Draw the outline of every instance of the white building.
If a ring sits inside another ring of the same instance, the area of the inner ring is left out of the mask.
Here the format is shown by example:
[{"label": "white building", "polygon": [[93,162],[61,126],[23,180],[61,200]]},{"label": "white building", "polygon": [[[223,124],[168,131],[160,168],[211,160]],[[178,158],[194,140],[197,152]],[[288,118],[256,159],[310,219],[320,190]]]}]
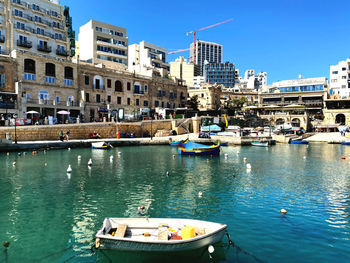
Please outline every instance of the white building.
[{"label": "white building", "polygon": [[244,92],[256,90],[260,90],[267,86],[267,73],[265,72],[261,72],[256,75],[254,70],[247,70],[246,69],[243,80],[240,76],[237,81],[235,86],[235,90],[240,90],[238,91]]},{"label": "white building", "polygon": [[91,62],[95,64],[103,64],[108,67],[124,69],[126,68],[128,61],[128,39],[126,35],[126,29],[112,25],[93,20],[80,27],[79,35],[80,51],[79,49],[80,60]]},{"label": "white building", "polygon": [[69,51],[70,47],[67,29],[67,23],[71,22],[71,18],[65,17],[63,7],[59,5],[57,0],[28,0],[24,1],[20,0],[13,0],[9,1],[0,1],[0,53],[7,54],[14,50],[29,52],[44,56],[65,58],[71,55]]},{"label": "white building", "polygon": [[188,61],[181,56],[174,61],[170,62],[170,73],[171,77],[176,78],[176,79],[185,81],[186,86],[189,87],[194,87],[194,82],[196,77],[200,75],[200,67],[197,65],[195,65],[191,62]]},{"label": "white building", "polygon": [[345,60],[347,61],[341,61],[336,65],[331,65],[330,68],[330,76],[329,93],[330,95],[335,97],[336,98],[350,98],[350,59]]},{"label": "white building", "polygon": [[128,50],[128,70],[131,72],[147,76],[152,77],[153,74],[163,77],[167,76],[169,71],[169,64],[167,64],[167,53],[166,49],[144,41],[142,41],[138,44],[129,45]]},{"label": "white building", "polygon": [[[222,63],[223,57],[223,46],[219,44],[205,41],[198,40],[196,41],[195,60],[195,64],[200,66],[201,77],[202,75],[203,77],[204,63],[206,61],[210,63]],[[190,52],[192,60],[193,61],[194,60],[194,56],[193,52],[194,48],[192,43],[190,47]]]}]

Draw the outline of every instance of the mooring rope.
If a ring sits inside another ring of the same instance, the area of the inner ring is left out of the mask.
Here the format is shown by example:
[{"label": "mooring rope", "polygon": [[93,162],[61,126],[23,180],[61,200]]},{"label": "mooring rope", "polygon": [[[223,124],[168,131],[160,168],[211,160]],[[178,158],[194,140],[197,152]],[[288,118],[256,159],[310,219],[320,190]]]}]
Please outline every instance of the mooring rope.
[{"label": "mooring rope", "polygon": [[232,241],[228,232],[226,230],[226,234],[230,245],[232,245],[232,247],[236,249],[237,253],[239,252],[243,252],[242,253],[251,257],[256,261],[260,263],[266,263],[266,262],[258,258],[254,255],[249,252],[246,251],[240,247]]}]

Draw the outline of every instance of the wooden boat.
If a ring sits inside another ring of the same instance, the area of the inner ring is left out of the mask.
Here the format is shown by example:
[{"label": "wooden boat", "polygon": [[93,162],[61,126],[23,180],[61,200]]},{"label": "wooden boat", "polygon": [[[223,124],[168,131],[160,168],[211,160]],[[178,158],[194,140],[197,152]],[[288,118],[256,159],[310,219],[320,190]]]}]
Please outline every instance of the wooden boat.
[{"label": "wooden boat", "polygon": [[343,145],[350,145],[350,140],[346,140],[346,141],[340,143]]},{"label": "wooden boat", "polygon": [[252,146],[264,147],[268,147],[269,146],[268,142],[260,142],[256,141],[258,142],[254,142],[250,143],[252,144]]},{"label": "wooden boat", "polygon": [[229,143],[227,142],[223,142],[219,144],[222,146],[229,146]]},{"label": "wooden boat", "polygon": [[177,141],[169,141],[170,146],[178,147],[183,146],[190,140],[186,139],[185,140]]},{"label": "wooden boat", "polygon": [[148,218],[105,218],[101,229],[97,232],[96,236],[95,247],[99,249],[145,252],[179,252],[193,250],[207,247],[220,241],[225,233],[227,226],[228,225],[198,220],[184,219]]},{"label": "wooden boat", "polygon": [[108,149],[112,148],[112,145],[106,142],[97,142],[95,143],[91,143],[93,149]]},{"label": "wooden boat", "polygon": [[192,142],[190,141],[189,141],[183,146],[178,148],[179,154],[184,155],[218,155],[220,152],[220,142],[217,143],[219,144],[210,145],[210,146]]}]

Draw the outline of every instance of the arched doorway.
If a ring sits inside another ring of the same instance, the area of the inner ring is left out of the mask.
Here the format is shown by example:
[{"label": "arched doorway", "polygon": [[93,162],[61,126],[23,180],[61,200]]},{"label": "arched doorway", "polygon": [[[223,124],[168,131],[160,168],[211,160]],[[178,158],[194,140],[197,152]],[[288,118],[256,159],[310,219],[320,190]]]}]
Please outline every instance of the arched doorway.
[{"label": "arched doorway", "polygon": [[276,120],[276,125],[283,125],[285,122],[285,120],[281,118],[280,118]]},{"label": "arched doorway", "polygon": [[335,122],[336,124],[345,125],[345,123],[346,119],[344,114],[337,114],[336,117]]},{"label": "arched doorway", "polygon": [[293,118],[291,122],[292,126],[293,127],[300,127],[300,123],[301,123],[299,118],[294,118],[294,120]]}]

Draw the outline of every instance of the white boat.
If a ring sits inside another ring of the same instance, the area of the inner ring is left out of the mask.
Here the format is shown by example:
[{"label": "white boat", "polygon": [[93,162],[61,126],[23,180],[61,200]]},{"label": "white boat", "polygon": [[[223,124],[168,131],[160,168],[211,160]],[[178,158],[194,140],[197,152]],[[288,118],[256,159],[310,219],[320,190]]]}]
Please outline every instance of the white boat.
[{"label": "white boat", "polygon": [[113,147],[109,144],[110,143],[105,142],[97,142],[95,143],[91,143],[93,149],[109,149]]},{"label": "white boat", "polygon": [[264,147],[268,147],[268,142],[252,142],[252,144],[251,142],[252,146]]},{"label": "white boat", "polygon": [[204,221],[187,219],[146,218],[105,218],[102,228],[96,233],[95,248],[102,249],[128,251],[161,252],[177,252],[193,250],[207,247],[221,241],[228,225]]}]

